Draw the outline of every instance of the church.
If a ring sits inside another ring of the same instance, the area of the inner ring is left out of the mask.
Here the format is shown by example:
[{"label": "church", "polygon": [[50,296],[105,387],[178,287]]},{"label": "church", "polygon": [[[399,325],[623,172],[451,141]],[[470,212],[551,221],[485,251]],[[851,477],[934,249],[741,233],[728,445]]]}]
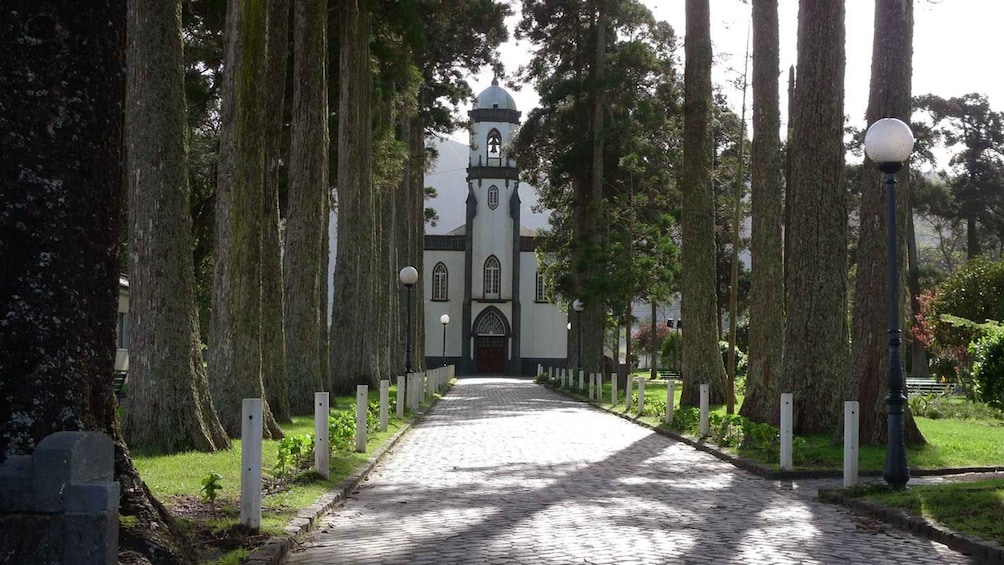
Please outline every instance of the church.
[{"label": "church", "polygon": [[546,299],[544,281],[537,269],[536,249],[538,240],[536,232],[522,226],[519,174],[515,160],[506,155],[506,149],[520,122],[520,114],[510,93],[493,81],[492,85],[478,95],[469,114],[471,121],[467,175],[466,218],[464,224],[445,234],[426,234],[424,247],[425,333],[426,366],[434,367],[444,363],[456,365],[458,375],[489,374],[534,375],[538,365],[565,365],[568,315]]}]

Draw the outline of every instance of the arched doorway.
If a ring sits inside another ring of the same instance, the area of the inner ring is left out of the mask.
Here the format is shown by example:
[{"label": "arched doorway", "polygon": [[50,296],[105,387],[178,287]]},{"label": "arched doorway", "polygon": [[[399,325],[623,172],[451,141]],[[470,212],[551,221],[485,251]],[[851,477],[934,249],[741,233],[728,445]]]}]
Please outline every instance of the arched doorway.
[{"label": "arched doorway", "polygon": [[475,368],[478,373],[488,373],[501,374],[506,372],[508,345],[508,325],[504,316],[496,307],[490,307],[480,314],[474,324],[475,344]]}]

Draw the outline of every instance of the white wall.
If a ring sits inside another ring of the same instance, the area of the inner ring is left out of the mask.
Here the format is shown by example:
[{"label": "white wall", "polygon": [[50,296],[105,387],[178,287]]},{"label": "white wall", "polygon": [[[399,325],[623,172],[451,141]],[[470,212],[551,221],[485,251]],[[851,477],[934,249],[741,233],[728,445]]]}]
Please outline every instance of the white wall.
[{"label": "white wall", "polygon": [[537,266],[536,254],[532,252],[522,252],[520,256],[521,344],[521,358],[565,358],[567,351],[566,346],[569,333],[567,329],[568,315],[560,310],[556,304],[535,302],[535,286]]},{"label": "white wall", "polygon": [[[423,275],[425,291],[425,349],[427,357],[436,357],[441,355],[443,350],[443,334],[440,320],[441,314],[449,314],[451,320],[447,326],[446,351],[447,356],[461,356],[462,321],[464,293],[464,251],[435,251],[425,250],[424,255],[424,271]],[[432,302],[432,273],[435,265],[442,261],[448,269],[448,302]]]},{"label": "white wall", "polygon": [[[500,262],[500,299],[512,299],[512,257],[513,223],[509,213],[509,197],[516,188],[515,183],[510,181],[507,188],[505,181],[498,179],[484,179],[479,186],[478,182],[474,181],[474,191],[478,199],[478,212],[474,219],[472,256],[473,270],[472,298],[484,298],[484,264],[489,256],[495,255]],[[500,196],[499,205],[493,210],[488,207],[487,198],[488,190],[491,185],[498,187]]]}]

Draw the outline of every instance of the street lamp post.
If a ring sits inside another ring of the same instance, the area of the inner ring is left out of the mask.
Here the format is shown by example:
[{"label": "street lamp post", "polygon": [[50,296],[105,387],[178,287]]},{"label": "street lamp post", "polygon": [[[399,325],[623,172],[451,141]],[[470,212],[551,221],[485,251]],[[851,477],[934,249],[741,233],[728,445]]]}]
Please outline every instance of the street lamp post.
[{"label": "street lamp post", "polygon": [[883,118],[870,125],[865,137],[865,150],[867,155],[884,175],[887,197],[888,324],[888,348],[889,354],[887,411],[888,419],[887,449],[883,475],[884,480],[893,488],[900,489],[905,487],[910,477],[906,456],[903,428],[903,415],[906,399],[903,393],[903,377],[900,356],[901,332],[899,327],[898,272],[896,233],[896,212],[895,173],[900,170],[912,151],[914,143],[914,137],[908,125],[896,118]]},{"label": "street lamp post", "polygon": [[576,317],[577,331],[577,375],[582,372],[582,342],[581,335],[582,337],[581,324],[581,314],[584,309],[584,304],[581,300],[577,299],[573,302],[573,310],[577,313]]},{"label": "street lamp post", "polygon": [[418,271],[412,266],[407,266],[402,268],[399,274],[400,282],[407,288],[407,313],[406,336],[406,351],[405,368],[406,374],[412,372],[411,355],[412,357],[411,330],[412,296],[412,287],[418,282]]},{"label": "street lamp post", "polygon": [[447,313],[440,316],[440,321],[443,326],[443,343],[442,362],[442,366],[446,366],[445,358],[446,354],[446,333],[447,325],[450,321],[450,317]]}]

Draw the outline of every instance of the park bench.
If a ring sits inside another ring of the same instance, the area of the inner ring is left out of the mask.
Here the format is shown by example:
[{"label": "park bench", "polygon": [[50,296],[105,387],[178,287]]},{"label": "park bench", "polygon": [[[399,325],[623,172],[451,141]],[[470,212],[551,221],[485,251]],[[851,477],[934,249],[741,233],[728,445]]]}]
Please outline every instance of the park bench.
[{"label": "park bench", "polygon": [[664,380],[675,379],[680,379],[680,374],[675,371],[671,369],[658,369],[658,374],[659,378]]},{"label": "park bench", "polygon": [[126,396],[124,389],[128,374],[128,371],[114,371],[113,376],[113,390],[117,398],[122,398]]},{"label": "park bench", "polygon": [[950,384],[940,382],[932,378],[906,378],[905,382],[908,394],[919,394],[923,395],[932,394],[947,394],[953,391]]}]

